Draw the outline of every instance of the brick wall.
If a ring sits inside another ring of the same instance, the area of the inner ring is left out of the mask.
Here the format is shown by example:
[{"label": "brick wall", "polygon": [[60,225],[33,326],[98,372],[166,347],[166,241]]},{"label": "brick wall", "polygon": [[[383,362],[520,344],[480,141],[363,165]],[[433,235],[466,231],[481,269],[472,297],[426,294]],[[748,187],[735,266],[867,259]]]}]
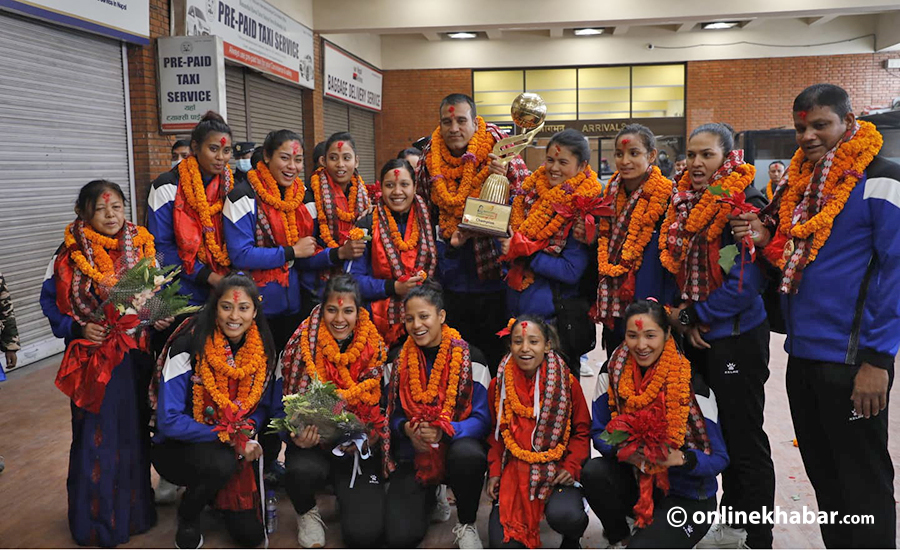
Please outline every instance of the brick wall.
[{"label": "brick wall", "polygon": [[687,67],[686,106],[687,126],[688,130],[706,122],[725,122],[731,124],[736,131],[785,127],[792,127],[791,110],[794,97],[807,86],[822,82],[834,83],[848,90],[856,114],[867,108],[888,106],[894,97],[900,97],[900,74],[895,70],[889,72],[882,67],[884,59],[900,57],[900,53],[885,53],[812,57],[777,58],[690,62]]},{"label": "brick wall", "polygon": [[169,0],[150,0],[150,30],[151,42],[148,46],[128,45],[128,67],[133,139],[133,152],[136,196],[131,200],[135,200],[138,207],[138,217],[137,222],[142,223],[145,218],[147,199],[151,182],[161,173],[170,168],[170,149],[176,138],[160,134],[156,50],[156,37],[169,36]]},{"label": "brick wall", "polygon": [[379,172],[385,162],[396,156],[397,152],[409,146],[418,139],[426,135],[430,135],[438,125],[438,109],[440,101],[446,96],[452,93],[464,93],[472,96],[472,71],[468,69],[453,69],[449,70],[394,70],[384,72],[382,111],[375,118],[376,146],[376,168]]}]

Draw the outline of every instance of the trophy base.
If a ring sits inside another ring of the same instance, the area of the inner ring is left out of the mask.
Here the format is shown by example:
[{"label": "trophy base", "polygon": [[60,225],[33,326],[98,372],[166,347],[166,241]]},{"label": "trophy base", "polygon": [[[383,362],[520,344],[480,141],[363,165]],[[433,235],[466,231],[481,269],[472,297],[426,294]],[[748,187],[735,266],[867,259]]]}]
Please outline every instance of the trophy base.
[{"label": "trophy base", "polygon": [[495,237],[507,237],[511,210],[511,206],[468,197],[461,222],[458,227],[462,229]]}]

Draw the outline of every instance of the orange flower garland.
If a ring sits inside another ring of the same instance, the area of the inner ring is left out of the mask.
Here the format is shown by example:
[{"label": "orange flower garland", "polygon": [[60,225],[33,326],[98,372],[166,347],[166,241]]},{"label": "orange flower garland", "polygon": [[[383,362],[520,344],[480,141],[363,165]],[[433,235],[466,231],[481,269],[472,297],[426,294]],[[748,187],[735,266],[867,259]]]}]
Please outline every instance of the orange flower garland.
[{"label": "orange flower garland", "polygon": [[[719,238],[728,221],[728,216],[732,210],[730,205],[718,202],[718,197],[712,193],[706,188],[699,202],[692,208],[685,225],[685,231],[694,234],[703,230],[708,227],[707,241],[712,242]],[[667,214],[660,237],[660,259],[663,266],[672,273],[677,273],[687,255],[687,250],[691,239],[685,238],[682,245],[682,253],[678,262],[674,259],[667,246],[667,230],[675,221],[677,217],[674,200],[669,205]],[[755,174],[755,168],[747,164],[741,164],[734,169],[731,174],[717,181],[716,185],[722,188],[726,195],[730,196],[743,191],[752,184]],[[692,185],[689,171],[685,171],[677,186],[677,192],[687,191]]]},{"label": "orange flower garland", "polygon": [[[533,405],[529,406],[523,405],[515,388],[515,379],[512,366],[515,362],[515,358],[512,357],[504,370],[504,380],[507,391],[507,396],[503,407],[511,409],[517,416],[532,419],[536,418]],[[514,368],[518,368],[517,363]],[[546,364],[546,358],[543,363]],[[539,368],[543,368],[542,364]]]},{"label": "orange flower garland", "polygon": [[678,352],[673,338],[669,337],[655,367],[650,372],[652,378],[646,389],[637,395],[634,384],[634,369],[639,367],[630,351],[618,383],[617,393],[623,404],[623,411],[616,411],[616,394],[609,392],[609,402],[613,419],[620,413],[632,414],[650,405],[658,396],[665,385],[665,397],[667,425],[667,431],[672,446],[677,449],[683,445],[687,427],[687,419],[691,403],[691,369],[690,362]]},{"label": "orange flower garland", "polygon": [[[439,226],[444,237],[449,239],[460,222],[467,197],[478,197],[482,186],[490,171],[490,163],[486,161],[495,144],[493,136],[487,131],[485,121],[479,115],[476,119],[477,128],[467,146],[466,154],[460,157],[454,157],[450,152],[441,135],[439,126],[432,134],[430,153],[426,159],[426,165],[432,178],[431,199],[439,208]],[[474,161],[466,161],[466,155],[474,155]]]},{"label": "orange flower garland", "polygon": [[[672,194],[672,182],[662,175],[658,167],[654,166],[648,179],[643,184],[642,192],[630,215],[625,242],[622,247],[620,264],[610,264],[609,259],[609,239],[613,219],[604,217],[600,219],[599,228],[598,251],[597,255],[599,275],[604,276],[618,277],[632,271],[636,272],[641,266],[645,249],[651,239],[659,218],[665,211]],[[620,184],[616,204],[615,224],[619,222],[630,193]],[[612,179],[616,178],[618,174],[614,174]]]},{"label": "orange flower garland", "polygon": [[457,398],[459,381],[463,358],[462,348],[457,346],[451,347],[451,341],[461,339],[459,332],[449,327],[445,323],[442,327],[442,337],[440,347],[429,377],[426,391],[422,390],[421,375],[417,346],[412,338],[407,339],[401,351],[398,362],[398,367],[401,373],[406,370],[413,400],[424,405],[431,405],[439,396],[439,386],[444,370],[449,367],[449,373],[445,397],[440,416],[449,422],[452,418]]},{"label": "orange flower garland", "polygon": [[[779,211],[779,230],[790,238],[805,239],[814,234],[814,237],[807,261],[807,265],[816,259],[818,252],[830,236],[835,217],[842,211],[859,178],[883,146],[883,137],[870,122],[859,121],[859,129],[853,139],[841,144],[835,153],[832,165],[820,194],[826,198],[826,202],[819,212],[805,223],[793,225],[793,214],[808,188],[815,163],[807,162],[802,149],[798,149],[792,158],[788,172],[787,188],[782,196]],[[783,268],[787,258],[783,257],[778,260],[778,266]]]},{"label": "orange flower garland", "polygon": [[778,182],[774,182],[770,179],[767,185],[765,190],[766,192],[766,196],[769,202],[771,202],[773,198],[775,188]]},{"label": "orange flower garland", "polygon": [[[97,232],[85,223],[83,232],[91,246],[95,267],[89,261],[79,248],[72,232],[72,223],[66,227],[64,240],[66,248],[70,251],[70,256],[78,269],[97,283],[112,286],[116,284],[115,269],[107,250],[114,250],[121,247],[119,239],[103,235]],[[154,237],[143,227],[137,225],[137,235],[134,240],[134,245],[140,252],[140,258],[155,258],[156,254],[154,243]]]},{"label": "orange flower garland", "polygon": [[251,170],[247,175],[249,182],[259,198],[265,203],[278,210],[284,225],[288,243],[296,243],[299,239],[299,232],[297,224],[296,210],[302,203],[306,190],[305,185],[300,177],[295,178],[290,187],[286,189],[284,199],[281,198],[279,185],[264,162],[259,162],[255,170]]},{"label": "orange flower garland", "polygon": [[[220,245],[216,240],[212,216],[221,213],[224,203],[224,198],[210,205],[207,199],[206,189],[203,183],[198,162],[195,156],[190,156],[178,164],[179,176],[179,184],[185,193],[185,200],[189,207],[197,213],[202,227],[206,248],[216,262],[223,267],[229,266],[230,262],[224,242]],[[225,170],[228,181],[233,181],[230,167],[226,165]]]},{"label": "orange flower garland", "polygon": [[[340,246],[334,238],[328,226],[327,219],[325,218],[322,194],[322,187],[321,174],[325,174],[326,179],[330,178],[324,168],[318,168],[311,178],[311,187],[313,191],[317,214],[319,219],[320,236],[327,247],[336,248]],[[340,220],[348,223],[352,223],[356,221],[356,210],[359,188],[364,182],[361,176],[354,174],[351,180],[351,184],[347,192],[349,211],[343,211],[335,202],[334,210]]]},{"label": "orange flower garland", "polygon": [[[193,383],[193,418],[198,422],[209,424],[215,423],[213,419],[204,416],[204,393],[208,394],[219,410],[229,408],[234,412],[241,410],[250,411],[256,406],[262,395],[267,376],[267,360],[264,346],[255,322],[247,333],[245,342],[234,358],[234,368],[228,364],[226,353],[227,339],[218,327],[215,332],[207,341],[204,348],[204,357],[196,369],[202,383]],[[239,380],[236,398],[232,400],[229,395],[229,384],[231,380]],[[228,443],[230,439],[225,431],[217,433],[222,442]]]},{"label": "orange flower garland", "polygon": [[[309,340],[309,323],[305,322],[302,327],[301,336],[301,356],[305,363],[307,373],[310,378],[317,378],[323,382],[335,382],[338,386],[337,394],[351,406],[359,404],[377,405],[381,398],[381,377],[368,379],[362,382],[354,381],[348,366],[357,362],[368,343],[372,343],[377,349],[377,353],[372,357],[366,367],[366,371],[383,365],[387,354],[384,342],[365,309],[360,308],[356,327],[353,334],[353,339],[346,352],[341,353],[338,345],[328,328],[320,325],[316,346],[316,357],[312,356]],[[324,364],[326,359],[336,367],[340,380],[332,380]]]},{"label": "orange flower garland", "polygon": [[[387,216],[388,225],[390,232],[390,237],[395,247],[401,252],[407,252],[416,248],[419,240],[418,221],[414,211],[410,208],[410,238],[408,241],[404,240],[403,236],[400,232],[396,221],[392,215]],[[373,215],[373,227],[378,227],[378,213],[379,209],[375,208],[372,213]]]},{"label": "orange flower garland", "polygon": [[589,167],[563,183],[552,187],[547,177],[545,167],[542,166],[522,182],[522,191],[526,193],[535,190],[539,197],[531,207],[526,218],[525,209],[525,197],[522,193],[514,198],[510,218],[510,226],[513,231],[517,231],[532,240],[541,240],[548,239],[557,233],[563,225],[571,220],[556,212],[554,205],[570,205],[576,195],[592,198],[602,195],[603,189],[595,172]]}]

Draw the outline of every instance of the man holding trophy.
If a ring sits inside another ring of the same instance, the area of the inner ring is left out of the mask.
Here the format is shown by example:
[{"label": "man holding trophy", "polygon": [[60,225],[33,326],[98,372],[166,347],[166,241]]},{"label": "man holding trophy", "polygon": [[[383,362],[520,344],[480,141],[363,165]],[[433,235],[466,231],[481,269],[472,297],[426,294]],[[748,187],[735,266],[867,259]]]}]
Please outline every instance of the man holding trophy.
[{"label": "man holding trophy", "polygon": [[[502,160],[494,149],[497,143],[507,137],[499,128],[478,116],[473,98],[463,94],[451,94],[442,100],[440,107],[440,126],[433,132],[430,144],[424,150],[417,177],[419,192],[429,198],[439,223],[438,234],[439,275],[444,286],[447,322],[459,330],[463,338],[484,352],[493,374],[505,352],[494,334],[506,325],[506,286],[501,277],[499,257],[501,253],[491,232],[480,231],[470,223],[460,227],[468,198],[481,198],[485,180],[492,174],[507,177],[511,189],[518,189],[530,172],[518,155]],[[493,223],[506,227],[508,222],[494,218]],[[504,216],[502,212],[490,211],[487,216]]]}]

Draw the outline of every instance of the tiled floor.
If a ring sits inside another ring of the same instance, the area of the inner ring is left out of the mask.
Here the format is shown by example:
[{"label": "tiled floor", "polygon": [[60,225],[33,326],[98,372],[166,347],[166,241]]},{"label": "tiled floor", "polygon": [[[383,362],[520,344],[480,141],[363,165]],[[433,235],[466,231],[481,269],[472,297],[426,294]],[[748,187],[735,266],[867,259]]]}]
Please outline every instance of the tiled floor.
[{"label": "tiled floor", "polygon": [[[69,401],[53,384],[59,357],[9,373],[9,381],[0,385],[0,455],[5,456],[6,470],[0,476],[0,547],[69,547],[73,545],[66,523],[66,496],[65,483],[69,445],[71,436]],[[776,504],[789,511],[815,506],[814,494],[803,469],[798,450],[792,446],[793,433],[784,385],[786,358],[781,337],[773,334],[771,367],[772,375],[767,385],[766,429],[771,439],[777,478]],[[174,506],[159,507],[159,524],[147,533],[132,538],[125,548],[174,547],[175,515]],[[780,548],[822,548],[822,541],[816,526],[779,525],[775,529],[775,547]],[[279,493],[279,528],[269,543],[271,547],[297,548],[295,515],[285,494]],[[455,523],[455,513],[450,522],[433,526],[424,542],[423,547],[450,547],[454,541],[451,529]],[[327,541],[328,547],[340,547],[341,539],[335,518],[333,497],[322,497],[319,505],[328,524]],[[205,546],[209,548],[226,548],[232,545],[214,518],[209,516],[205,531]],[[591,514],[591,523],[582,542],[584,547],[606,547],[599,521]],[[891,430],[890,447],[892,456],[900,457],[897,405],[891,409]],[[485,542],[488,506],[484,500],[479,513],[478,527]],[[544,547],[558,547],[559,537],[545,528]],[[594,378],[584,380],[586,396],[590,401],[594,392]],[[591,354],[591,360],[602,361],[605,352],[598,350]]]}]

